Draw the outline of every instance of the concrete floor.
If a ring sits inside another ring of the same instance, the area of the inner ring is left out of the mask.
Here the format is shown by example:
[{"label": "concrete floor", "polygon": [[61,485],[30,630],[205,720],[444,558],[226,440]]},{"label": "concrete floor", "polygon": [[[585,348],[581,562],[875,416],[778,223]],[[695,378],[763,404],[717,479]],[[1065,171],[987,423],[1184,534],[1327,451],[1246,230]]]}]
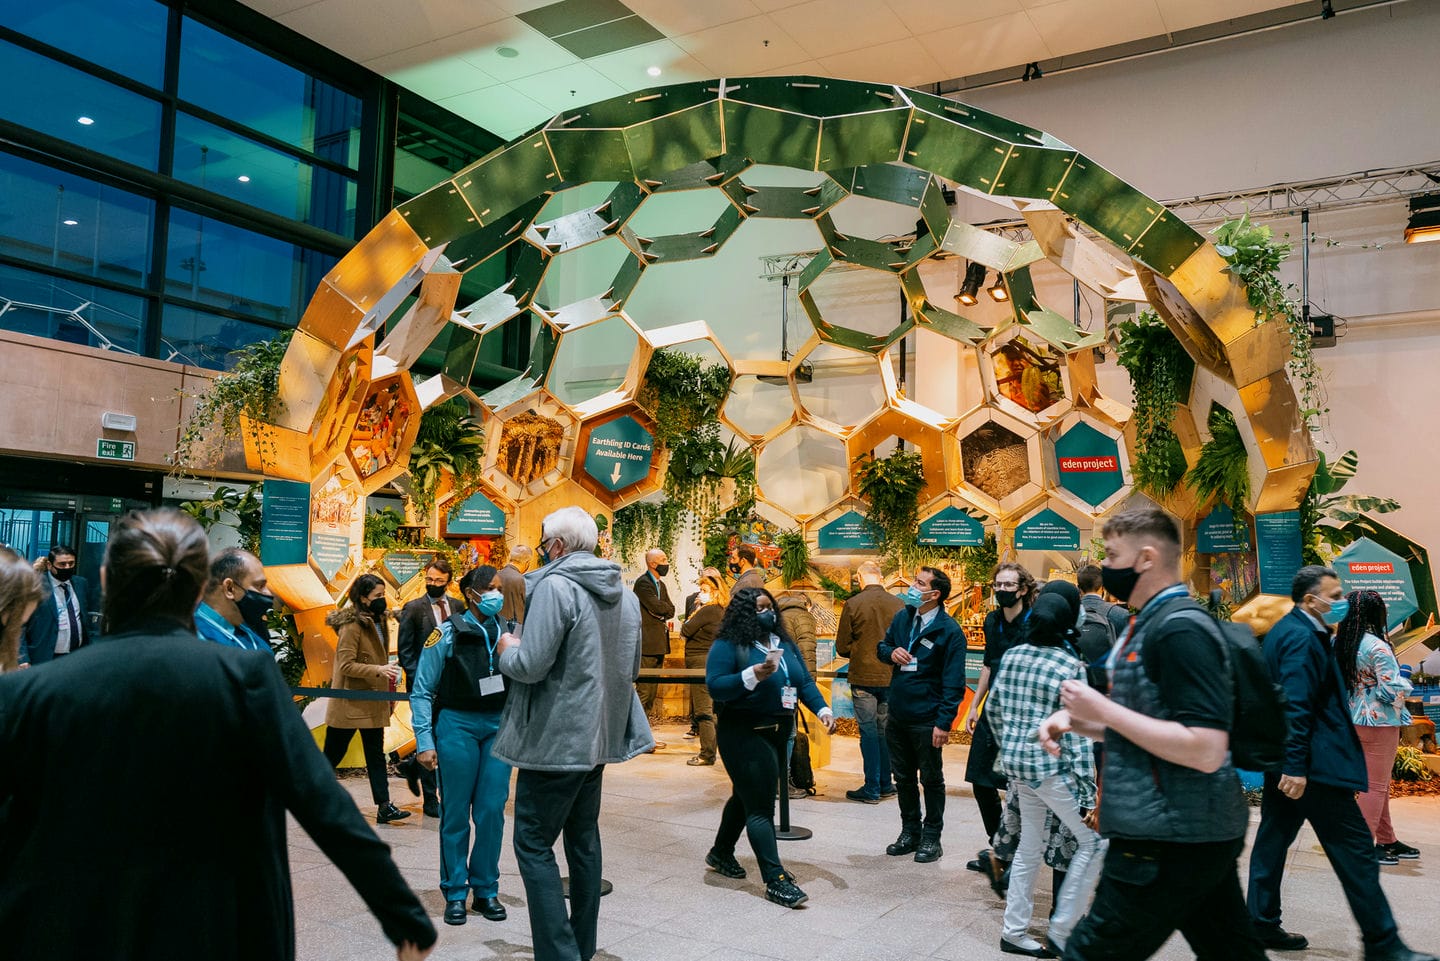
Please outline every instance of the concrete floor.
[{"label": "concrete floor", "polygon": [[[811,900],[797,911],[767,903],[753,857],[743,839],[736,855],[752,876],[743,882],[721,878],[702,864],[730,786],[722,766],[692,768],[683,763],[694,751],[679,727],[661,727],[656,736],[668,742],[667,750],[607,769],[602,819],[605,873],[616,889],[602,901],[597,958],[601,961],[806,961],[895,961],[918,958],[971,961],[1004,958],[997,947],[1003,906],[982,877],[963,868],[986,841],[963,774],[965,747],[946,749],[947,817],[943,860],[926,866],[882,853],[900,827],[893,800],[875,806],[846,801],[844,791],[860,784],[858,741],[836,737],[831,765],[816,773],[820,795],[793,803],[792,821],[815,831],[811,840],[781,842],[781,856]],[[507,833],[501,865],[501,897],[511,916],[498,924],[472,914],[464,927],[441,924],[436,820],[424,818],[402,782],[392,780],[392,797],[415,815],[401,823],[376,827],[441,932],[432,959],[532,958],[523,891]],[[393,950],[353,889],[292,821],[290,839],[299,958],[308,961],[393,958]],[[1352,959],[1360,956],[1358,931],[1312,831],[1305,829],[1293,850],[1285,887],[1285,928],[1309,936],[1312,949],[1292,959]],[[1423,850],[1422,859],[1382,869],[1383,883],[1406,940],[1416,949],[1440,950],[1440,935],[1434,929],[1436,894],[1427,869],[1440,870],[1440,799],[1396,799],[1391,808],[1399,837]],[[342,780],[368,818],[374,815],[365,780]],[[1036,934],[1042,934],[1049,881],[1047,870],[1039,881]],[[1157,956],[1168,960],[1193,957],[1184,941],[1176,936]]]}]

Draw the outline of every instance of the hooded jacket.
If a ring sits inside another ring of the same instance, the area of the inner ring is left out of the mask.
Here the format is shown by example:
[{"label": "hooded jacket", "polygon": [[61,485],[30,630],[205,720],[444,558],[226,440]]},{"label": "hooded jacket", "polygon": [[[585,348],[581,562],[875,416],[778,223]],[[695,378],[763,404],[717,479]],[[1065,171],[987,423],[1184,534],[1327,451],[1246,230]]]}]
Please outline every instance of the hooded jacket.
[{"label": "hooded jacket", "polygon": [[[383,670],[388,664],[388,637],[368,613],[362,613],[352,604],[338,610],[327,617],[326,624],[338,633],[331,688],[339,690],[376,691],[390,691],[390,680]],[[389,723],[394,702],[328,698],[326,706],[326,725],[341,729],[385,728]]]},{"label": "hooded jacket", "polygon": [[813,677],[817,669],[816,660],[817,643],[816,634],[816,622],[803,597],[792,595],[781,595],[776,602],[780,620],[785,630],[800,651],[802,661]]},{"label": "hooded jacket", "polygon": [[633,592],[625,588],[619,565],[585,552],[572,552],[526,575],[527,605],[522,641],[499,656],[499,670],[513,682],[492,749],[493,757],[520,769],[555,771],[587,771],[599,765],[627,760],[650,749],[655,743],[634,685],[641,666],[640,605]]}]

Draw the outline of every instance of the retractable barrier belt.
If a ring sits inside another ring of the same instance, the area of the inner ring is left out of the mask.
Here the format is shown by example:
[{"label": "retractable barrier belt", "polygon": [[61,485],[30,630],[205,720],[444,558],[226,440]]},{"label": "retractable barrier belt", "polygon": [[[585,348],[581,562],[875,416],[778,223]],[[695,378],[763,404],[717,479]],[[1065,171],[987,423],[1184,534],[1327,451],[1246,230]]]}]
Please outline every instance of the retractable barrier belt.
[{"label": "retractable barrier belt", "polygon": [[[410,694],[402,692],[336,689],[325,687],[290,687],[293,695],[317,698],[328,698],[363,701],[410,701]],[[668,670],[642,669],[637,681],[645,683],[701,684],[705,679],[705,670],[698,669],[674,669]],[[818,679],[845,677],[846,673],[830,670],[819,670],[814,675]]]}]

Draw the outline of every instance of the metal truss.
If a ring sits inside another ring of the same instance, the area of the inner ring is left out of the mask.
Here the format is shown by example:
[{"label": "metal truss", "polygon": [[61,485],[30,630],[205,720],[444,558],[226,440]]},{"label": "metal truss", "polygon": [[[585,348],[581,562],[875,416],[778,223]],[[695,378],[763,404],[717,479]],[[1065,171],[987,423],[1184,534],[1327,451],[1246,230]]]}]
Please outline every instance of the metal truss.
[{"label": "metal truss", "polygon": [[1206,195],[1165,202],[1165,206],[1193,226],[1222,223],[1248,212],[1252,219],[1266,219],[1298,215],[1302,211],[1336,210],[1375,203],[1404,201],[1422,194],[1440,191],[1440,161],[1423,166],[1364,171],[1330,179],[1287,183],[1255,189]]}]

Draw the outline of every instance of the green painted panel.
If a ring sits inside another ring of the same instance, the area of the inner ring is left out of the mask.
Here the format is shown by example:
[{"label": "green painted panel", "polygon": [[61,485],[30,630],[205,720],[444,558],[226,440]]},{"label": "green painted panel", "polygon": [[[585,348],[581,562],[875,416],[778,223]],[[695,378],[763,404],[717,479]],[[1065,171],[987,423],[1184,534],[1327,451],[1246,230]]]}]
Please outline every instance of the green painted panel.
[{"label": "green painted panel", "polygon": [[471,326],[482,333],[492,329],[521,312],[525,307],[515,298],[508,285],[493,291],[476,301],[460,308]]},{"label": "green painted panel", "polygon": [[[798,288],[802,293],[809,288],[824,271],[836,261],[835,254],[827,247],[816,254],[799,274]],[[821,218],[822,222],[828,222],[828,218]],[[827,238],[827,244],[831,242],[831,238]]]},{"label": "green painted panel", "polygon": [[1173,274],[1186,259],[1204,243],[1204,238],[1176,215],[1167,211],[1143,234],[1129,252],[1132,257],[1166,277]]},{"label": "green painted panel", "polygon": [[1076,327],[1071,320],[1056,312],[1045,308],[1025,312],[1024,325],[1050,344],[1066,352],[1104,345],[1104,332],[1089,332]]},{"label": "green painted panel", "polygon": [[397,206],[397,210],[424,243],[432,247],[463,236],[477,227],[477,221],[452,181],[446,181]]},{"label": "green painted panel", "polygon": [[536,231],[547,250],[553,255],[568,251],[605,238],[610,232],[607,228],[611,221],[607,210],[602,212],[603,204],[557,218],[546,223],[536,225]]},{"label": "green painted panel", "polygon": [[530,360],[528,368],[529,375],[539,381],[543,381],[547,375],[553,361],[559,338],[557,330],[538,315],[532,314],[533,321]]},{"label": "green painted panel", "polygon": [[619,268],[606,298],[614,304],[623,306],[630,296],[639,280],[644,269],[644,265],[640,258],[632,254],[624,259]]},{"label": "green painted panel", "polygon": [[917,111],[911,129],[904,160],[908,163],[985,193],[991,193],[1009,152],[1009,145],[972,128],[961,126],[949,119],[943,119]]},{"label": "green painted panel", "polygon": [[840,250],[840,258],[850,263],[858,264],[878,270],[894,273],[906,266],[905,255],[887,243],[861,238],[837,239],[834,245]]},{"label": "green painted panel", "polygon": [[917,312],[919,324],[953,340],[975,345],[984,340],[988,335],[989,331],[963,316],[926,302]]},{"label": "green painted panel", "polygon": [[806,117],[833,117],[867,112],[902,105],[893,86],[817,77],[816,76],[740,78],[727,80],[726,98],[748,104],[764,106]]},{"label": "green painted panel", "polygon": [[843,170],[833,171],[831,175],[856,195],[911,206],[918,208],[931,178],[927,172],[894,163],[884,163]]},{"label": "green painted panel", "polygon": [[683,234],[667,235],[655,238],[644,250],[647,256],[654,258],[652,265],[682,261],[699,259],[713,255],[718,249],[717,240],[706,231]]},{"label": "green painted panel", "polygon": [[574,183],[616,181],[623,182],[634,181],[635,173],[622,129],[549,129],[545,133],[561,176],[566,183]]},{"label": "green painted panel", "polygon": [[1038,147],[1014,146],[996,182],[994,193],[1014,197],[1035,198],[1050,200],[1065,178],[1078,154],[1073,151]]},{"label": "green painted panel", "polygon": [[878,354],[914,327],[914,319],[909,319],[882,335],[873,335],[830,323],[823,317],[809,290],[802,290],[798,299],[821,339],[829,343],[873,354]]},{"label": "green painted panel", "polygon": [[472,230],[457,237],[446,249],[445,255],[460,270],[469,272],[523,237],[524,229],[543,206],[548,195],[542,195],[501,218],[488,227]]},{"label": "green painted panel", "polygon": [[945,201],[943,190],[939,182],[931,177],[926,186],[920,205],[920,217],[924,222],[933,242],[937,243],[945,236],[951,221],[949,208]]},{"label": "green painted panel", "polygon": [[510,147],[500,150],[456,179],[461,192],[475,210],[482,224],[491,224],[542,193],[558,187],[561,180],[543,136],[536,136],[513,143]]},{"label": "green painted panel", "polygon": [[441,373],[462,384],[468,385],[478,355],[481,339],[479,335],[457,325],[449,325],[449,337]]},{"label": "green painted panel", "polygon": [[1028,312],[1042,308],[1036,298],[1034,283],[1029,268],[1025,267],[1005,274],[1006,286],[1010,294],[1010,305],[1015,318],[1018,322],[1025,323]]},{"label": "green painted panel", "polygon": [[740,210],[732,206],[725,209],[717,219],[711,229],[713,242],[722,245],[737,231],[745,219]]},{"label": "green painted panel", "polygon": [[753,194],[749,196],[747,204],[755,209],[749,212],[750,216],[761,218],[800,219],[816,214],[817,200],[806,188],[792,187],[761,187]]},{"label": "green painted panel", "polygon": [[746,156],[755,162],[814,170],[821,123],[818,119],[778,110],[727,100],[723,102],[725,142],[727,152]]},{"label": "green painted panel", "polygon": [[842,201],[850,195],[848,189],[832,179],[827,179],[819,185],[817,200],[822,210],[828,210]]},{"label": "green painted panel", "polygon": [[688,165],[668,173],[661,178],[652,178],[645,184],[653,193],[719,187],[736,176],[752,163],[749,159],[740,155],[727,154]]},{"label": "green painted panel", "polygon": [[869,113],[827,118],[822,123],[819,157],[817,168],[823,170],[894,162],[899,160],[911,114],[909,109],[893,109]]},{"label": "green painted panel", "polygon": [[718,100],[718,81],[709,80],[656,87],[624,95],[581,107],[573,113],[566,111],[566,119],[575,118],[569,126],[576,128],[624,128],[650,120],[680,112],[700,104],[715,104]]},{"label": "green painted panel", "polygon": [[721,155],[723,148],[719,103],[709,102],[635,125],[625,130],[627,146],[631,153],[637,180],[662,179],[673,171]]},{"label": "green painted panel", "polygon": [[1130,250],[1163,211],[1162,205],[1150,199],[1089,159],[1082,156],[1077,159],[1054,201],[1057,206],[1125,250]]},{"label": "green painted panel", "polygon": [[511,290],[517,301],[527,305],[538,289],[551,260],[550,256],[532,245],[524,244],[518,247],[512,276],[514,281]]},{"label": "green painted panel", "polygon": [[1068,149],[1067,145],[1050,135],[1036,129],[988,112],[969,104],[908,89],[906,93],[919,110],[972,129],[1010,144],[1044,146],[1063,150]]},{"label": "green painted panel", "polygon": [[729,199],[736,208],[743,210],[752,205],[751,197],[757,193],[757,189],[749,187],[737,178],[724,182],[719,188]]}]

